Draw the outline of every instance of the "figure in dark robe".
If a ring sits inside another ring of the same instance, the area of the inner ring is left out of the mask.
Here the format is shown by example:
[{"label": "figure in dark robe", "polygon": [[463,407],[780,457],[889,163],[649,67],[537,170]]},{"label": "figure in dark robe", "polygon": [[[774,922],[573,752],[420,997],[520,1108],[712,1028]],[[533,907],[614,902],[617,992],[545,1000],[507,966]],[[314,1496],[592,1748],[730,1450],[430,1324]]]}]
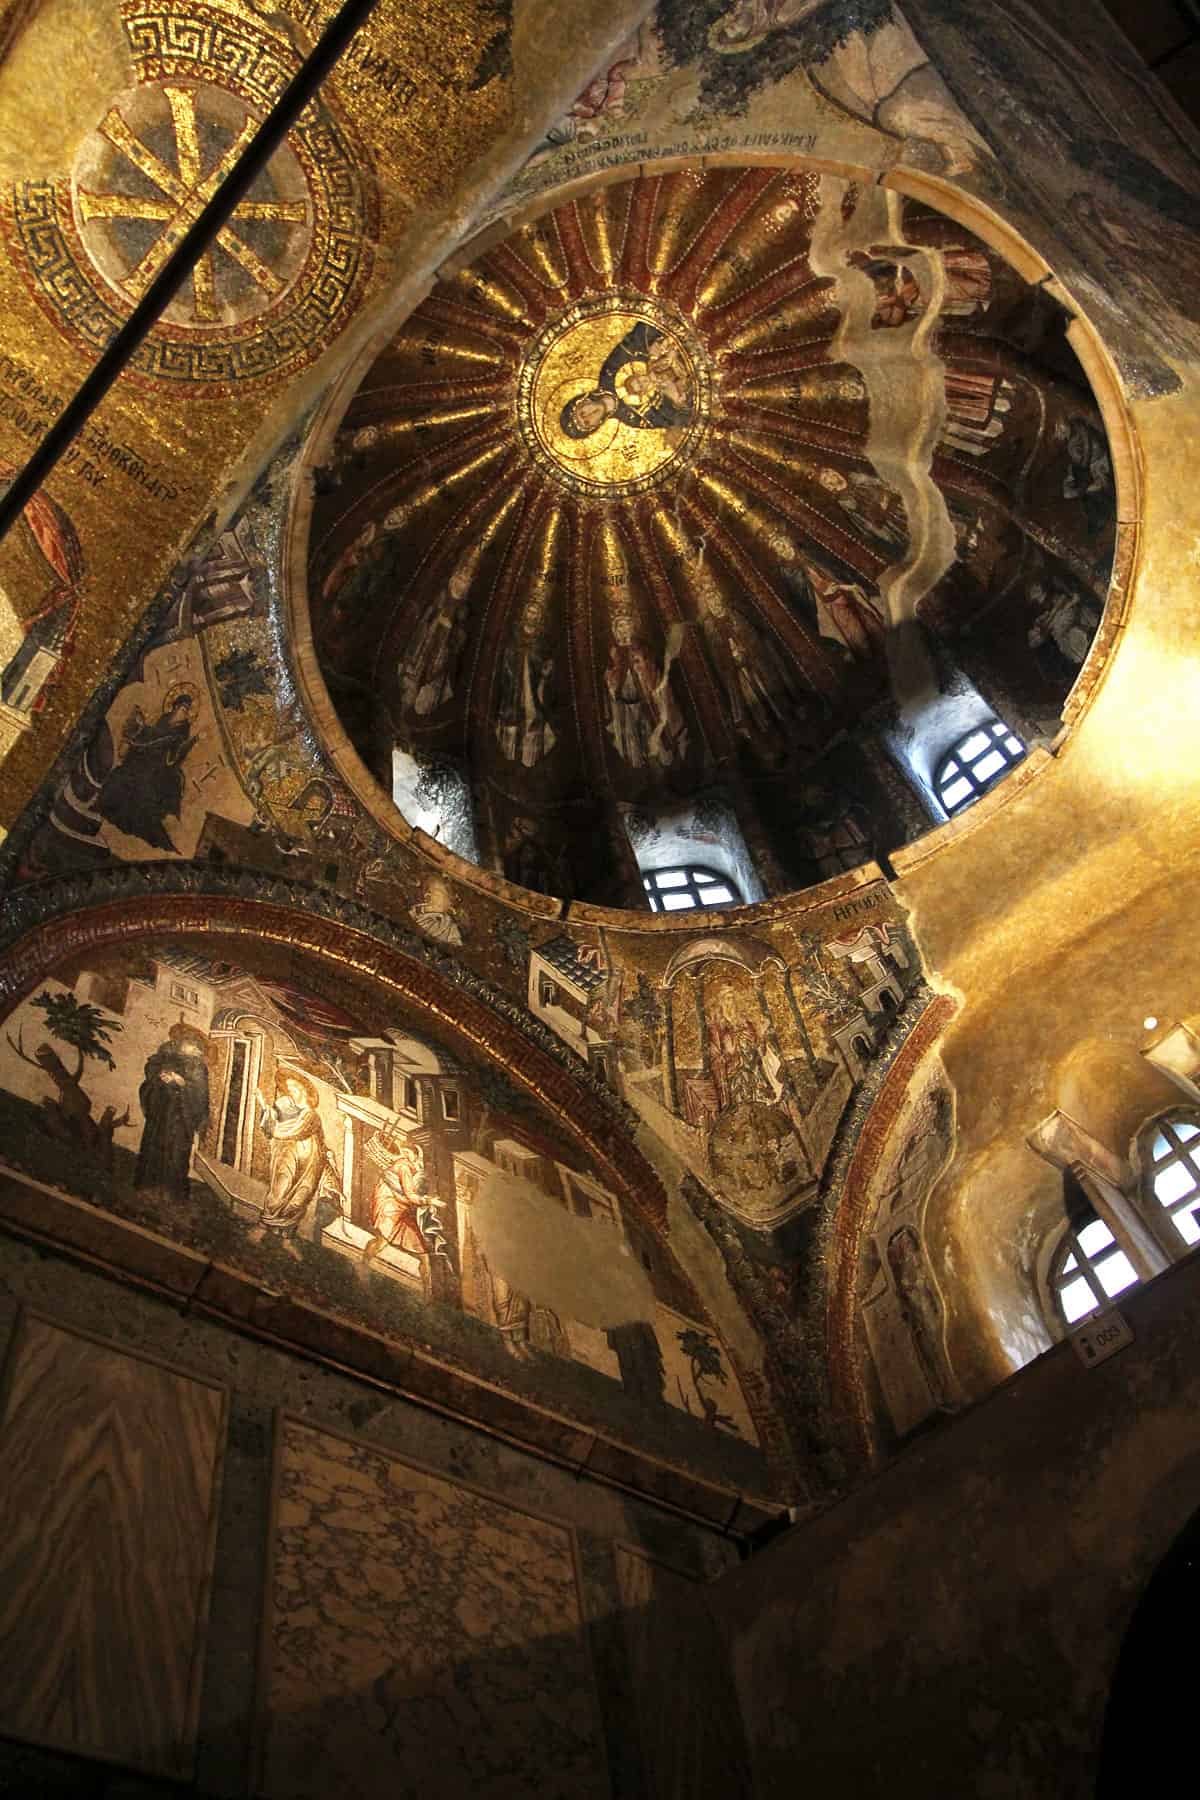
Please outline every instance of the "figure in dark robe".
[{"label": "figure in dark robe", "polygon": [[652,1325],[645,1321],[635,1320],[609,1327],[606,1332],[607,1345],[617,1356],[622,1384],[627,1394],[640,1405],[651,1406],[665,1403],[665,1367],[662,1351]]},{"label": "figure in dark robe", "polygon": [[167,1200],[179,1201],[187,1198],[191,1157],[196,1135],[205,1128],[209,1118],[209,1086],[204,1037],[198,1030],[181,1022],[171,1026],[167,1040],[147,1060],[138,1096],[145,1119],[134,1182],[139,1191],[154,1191]]},{"label": "figure in dark robe", "polygon": [[543,594],[535,594],[525,607],[513,637],[505,647],[498,674],[494,734],[503,756],[529,770],[552,751],[557,735],[550,721],[554,659],[549,643],[546,599]]},{"label": "figure in dark robe", "polygon": [[467,634],[467,602],[483,546],[472,543],[465,548],[449,576],[437,606],[428,609],[416,627],[398,672],[402,706],[423,718],[436,711],[454,696]]},{"label": "figure in dark robe", "polygon": [[695,410],[687,367],[674,341],[645,321],[639,321],[620,341],[603,362],[595,388],[571,399],[563,408],[560,419],[562,429],[572,440],[588,437],[610,418],[637,429],[672,429],[690,425]]},{"label": "figure in dark robe", "polygon": [[189,688],[180,687],[167,694],[157,721],[149,722],[139,707],[134,708],[123,732],[121,759],[102,782],[94,803],[96,811],[112,826],[156,848],[176,855],[177,849],[166,829],[165,820],[180,817],[184,793],[183,763],[197,739],[190,729],[194,698]]}]

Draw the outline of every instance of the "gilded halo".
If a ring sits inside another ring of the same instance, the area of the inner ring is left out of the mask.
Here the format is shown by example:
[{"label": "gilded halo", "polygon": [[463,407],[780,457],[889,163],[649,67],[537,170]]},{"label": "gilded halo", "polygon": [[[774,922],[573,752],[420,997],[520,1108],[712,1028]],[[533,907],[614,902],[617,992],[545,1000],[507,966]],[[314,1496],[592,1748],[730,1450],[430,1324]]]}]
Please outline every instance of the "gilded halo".
[{"label": "gilded halo", "polygon": [[518,377],[517,410],[522,437],[535,462],[563,486],[581,495],[616,497],[639,493],[656,486],[691,462],[707,430],[712,398],[712,367],[692,328],[675,309],[632,290],[616,290],[577,301],[547,322],[526,352]]}]

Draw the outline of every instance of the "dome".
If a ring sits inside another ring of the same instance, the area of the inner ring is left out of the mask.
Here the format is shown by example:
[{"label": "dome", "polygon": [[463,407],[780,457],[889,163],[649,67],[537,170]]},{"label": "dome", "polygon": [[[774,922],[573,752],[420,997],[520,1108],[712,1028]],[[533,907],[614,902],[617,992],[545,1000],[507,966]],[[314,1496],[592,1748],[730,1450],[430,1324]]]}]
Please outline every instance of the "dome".
[{"label": "dome", "polygon": [[445,275],[377,357],[351,398],[317,489],[308,551],[313,640],[334,707],[359,754],[408,815],[452,847],[531,889],[612,904],[640,904],[649,845],[693,843],[734,878],[740,898],[802,886],[889,850],[941,820],[931,769],[957,727],[994,713],[1025,742],[1052,734],[1101,615],[1114,544],[1113,476],[1099,416],[1053,301],[952,219],[905,199],[900,242],[884,236],[877,194],[814,169],[692,168],[620,181],[566,200]]}]

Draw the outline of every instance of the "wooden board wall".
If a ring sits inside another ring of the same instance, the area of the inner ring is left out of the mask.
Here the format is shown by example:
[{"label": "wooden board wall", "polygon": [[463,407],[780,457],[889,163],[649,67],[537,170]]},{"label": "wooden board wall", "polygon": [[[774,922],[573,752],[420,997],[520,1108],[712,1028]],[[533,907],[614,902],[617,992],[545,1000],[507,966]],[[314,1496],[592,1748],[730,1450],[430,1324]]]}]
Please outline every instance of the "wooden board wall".
[{"label": "wooden board wall", "polygon": [[0,1422],[0,1640],[0,1733],[177,1777],[192,1771],[227,1396],[220,1386],[24,1314],[13,1337]]}]

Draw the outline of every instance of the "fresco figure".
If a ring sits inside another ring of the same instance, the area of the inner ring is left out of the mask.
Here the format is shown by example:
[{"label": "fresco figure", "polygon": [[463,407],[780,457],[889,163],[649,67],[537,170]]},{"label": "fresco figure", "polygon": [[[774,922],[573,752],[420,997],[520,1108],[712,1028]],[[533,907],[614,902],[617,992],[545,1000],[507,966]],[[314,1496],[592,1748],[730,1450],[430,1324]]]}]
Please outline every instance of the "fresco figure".
[{"label": "fresco figure", "polygon": [[877,477],[853,470],[848,476],[828,466],[820,472],[821,485],[836,498],[838,506],[857,529],[878,547],[895,558],[908,544],[907,514],[901,496]]},{"label": "fresco figure", "polygon": [[364,1260],[370,1260],[391,1245],[417,1257],[426,1276],[431,1256],[440,1256],[453,1269],[448,1244],[439,1215],[446,1203],[441,1198],[426,1193],[423,1152],[418,1146],[404,1141],[396,1147],[388,1164],[383,1167],[372,1193],[370,1207],[372,1236],[363,1249]]},{"label": "fresco figure", "polygon": [[413,637],[399,671],[401,700],[404,709],[424,718],[449,701],[455,691],[467,630],[466,605],[482,552],[482,544],[470,544],[464,549],[448,578],[436,609],[423,611],[422,621]]},{"label": "fresco figure", "polygon": [[538,594],[524,608],[516,634],[506,646],[500,663],[496,709],[495,738],[506,759],[530,769],[552,750],[557,736],[550,722],[549,710],[554,661],[548,645],[546,598]]},{"label": "fresco figure", "polygon": [[735,0],[708,30],[709,47],[725,57],[750,53],[771,34],[789,27],[808,26],[806,73],[821,95],[845,113],[894,136],[922,139],[938,146],[949,174],[966,172],[988,154],[987,148],[961,111],[909,28],[885,0],[860,0],[851,29],[842,10],[823,0]]},{"label": "fresco figure", "polygon": [[806,745],[819,735],[823,705],[815,695],[806,696],[797,691],[787,658],[770,648],[766,638],[749,619],[731,609],[716,584],[705,580],[701,585],[704,627],[724,675],[723,691],[732,724],[739,729],[747,726],[774,760],[785,760],[789,746],[797,739]]},{"label": "fresco figure", "polygon": [[1089,536],[1100,536],[1113,521],[1115,509],[1115,481],[1106,439],[1102,430],[1084,417],[1071,419],[1066,432],[1067,471],[1061,488],[1064,498],[1081,500]]},{"label": "fresco figure", "polygon": [[152,1191],[173,1202],[187,1199],[191,1157],[196,1136],[209,1122],[209,1082],[205,1058],[206,1040],[201,1032],[181,1021],[169,1027],[167,1040],[147,1059],[138,1097],[145,1118],[135,1175],[135,1187],[141,1191]]},{"label": "fresco figure", "polygon": [[881,611],[861,585],[839,581],[800,558],[791,540],[782,534],[773,541],[773,548],[780,559],[779,572],[800,616],[827,642],[831,640],[846,654],[858,661],[886,656],[886,626]]},{"label": "fresco figure", "polygon": [[574,879],[566,844],[560,840],[552,844],[546,841],[553,829],[528,816],[518,815],[513,821],[505,843],[504,872],[509,879],[535,891],[563,898],[571,898],[574,893]]},{"label": "fresco figure", "polygon": [[662,672],[636,637],[636,619],[630,608],[619,606],[612,614],[612,638],[604,678],[609,734],[620,757],[634,769],[649,765],[665,768],[681,762],[686,755],[688,738],[686,725],[669,684],[673,654],[670,643]]},{"label": "fresco figure", "polygon": [[644,319],[628,331],[603,362],[595,388],[573,397],[563,408],[559,421],[566,436],[575,440],[589,437],[610,418],[636,429],[669,429],[687,426],[693,418],[694,401],[687,364],[674,341]]},{"label": "fresco figure", "polygon": [[[47,494],[38,491],[28,501],[20,517],[49,574],[50,582],[35,612],[22,623],[23,639],[9,662],[0,671],[0,701],[15,712],[33,715],[42,710],[71,650],[85,572],[81,546],[71,519]],[[0,494],[6,493],[16,472],[13,466],[0,460]]]},{"label": "fresco figure", "polygon": [[[272,1141],[269,1192],[259,1222],[248,1234],[250,1242],[262,1242],[268,1232],[275,1237],[283,1249],[299,1261],[300,1253],[294,1241],[317,1198],[330,1161],[318,1112],[319,1097],[315,1085],[296,1069],[281,1070],[278,1097],[270,1104],[259,1090],[260,1123],[263,1134]],[[314,1212],[305,1234],[313,1239],[316,1221]]]},{"label": "fresco figure", "polygon": [[1101,604],[1091,596],[1052,586],[1048,593],[1044,583],[1034,583],[1029,592],[1038,609],[1027,635],[1028,646],[1036,651],[1046,649],[1052,658],[1061,658],[1071,675],[1082,666],[1101,619]]},{"label": "fresco figure", "polygon": [[439,943],[457,946],[463,944],[463,934],[454,912],[450,891],[444,882],[434,878],[428,882],[421,902],[409,910],[422,933]]},{"label": "fresco figure", "polygon": [[768,1049],[764,1035],[739,1004],[737,996],[727,988],[719,997],[715,1011],[706,1021],[706,1037],[709,1069],[716,1093],[718,1110],[723,1112],[735,1106],[756,1102],[770,1104],[776,1097],[776,1088],[767,1071],[765,1060]]},{"label": "fresco figure", "polygon": [[166,829],[165,820],[180,817],[184,793],[184,761],[198,739],[191,729],[195,696],[189,685],[182,685],[166,693],[158,719],[150,723],[140,708],[135,706],[122,732],[122,757],[102,782],[95,801],[95,810],[115,828],[154,847],[175,854],[177,848]]},{"label": "fresco figure", "polygon": [[529,1296],[515,1288],[503,1277],[491,1270],[485,1259],[480,1257],[487,1274],[495,1322],[508,1352],[519,1360],[528,1360],[536,1350],[565,1359],[571,1355],[569,1340],[558,1315],[550,1308],[534,1304]]}]

